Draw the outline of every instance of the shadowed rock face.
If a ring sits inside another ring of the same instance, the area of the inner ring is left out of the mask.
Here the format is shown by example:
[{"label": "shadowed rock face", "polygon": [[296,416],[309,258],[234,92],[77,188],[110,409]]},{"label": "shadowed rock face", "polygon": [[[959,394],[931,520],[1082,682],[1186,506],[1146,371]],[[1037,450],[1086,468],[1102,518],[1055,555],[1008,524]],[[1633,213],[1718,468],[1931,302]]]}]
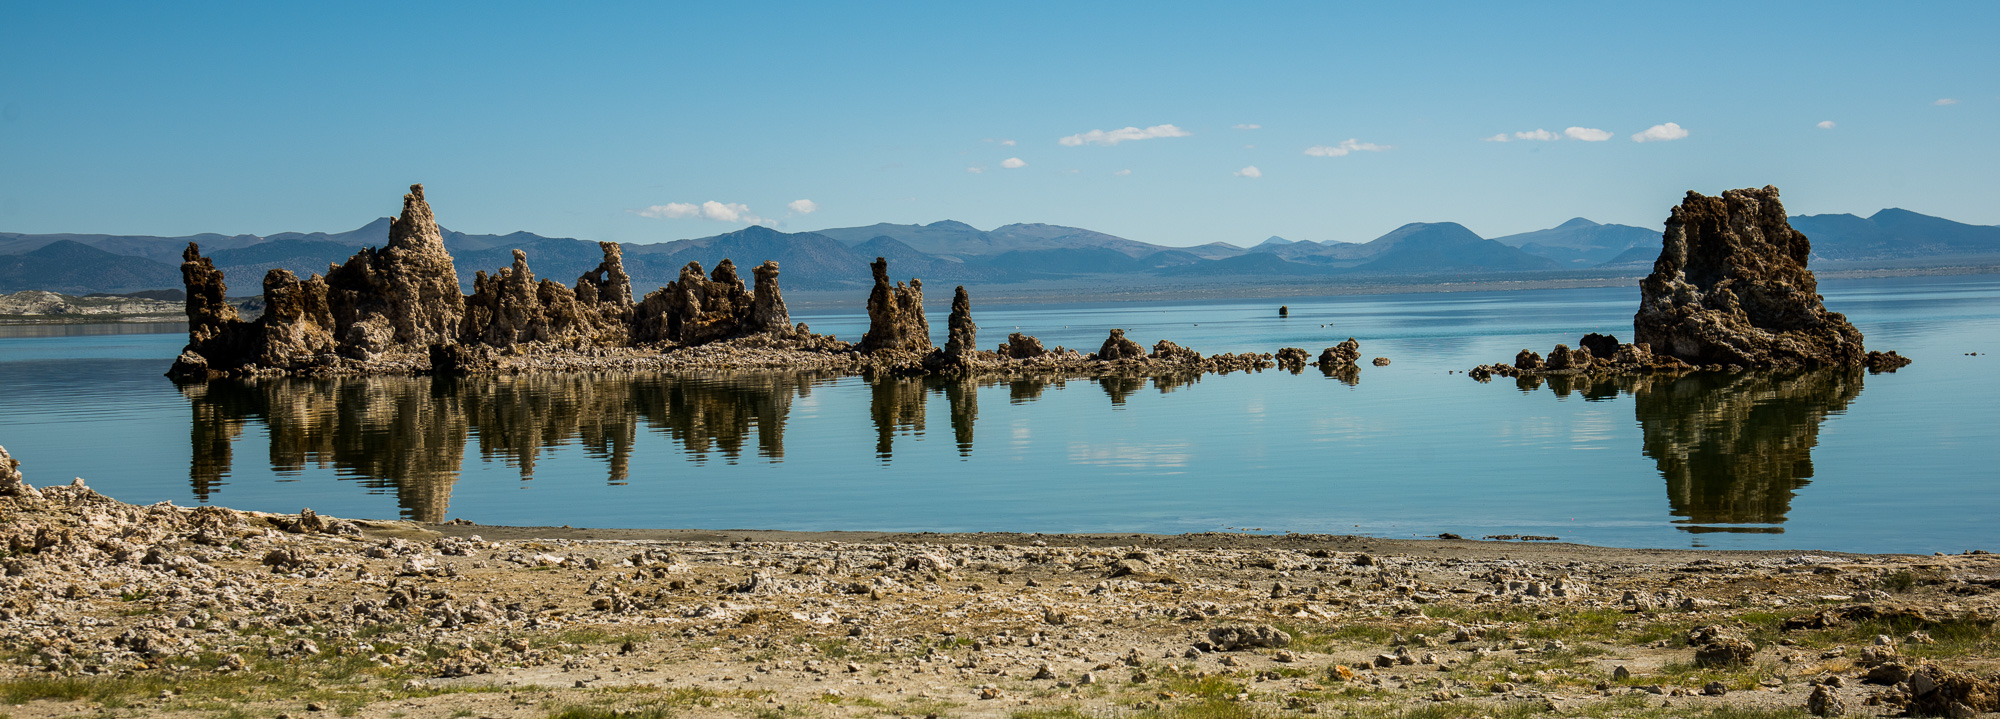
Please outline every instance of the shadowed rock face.
[{"label": "shadowed rock face", "polygon": [[1815,474],[1811,455],[1826,417],[1843,411],[1862,391],[1864,371],[1856,367],[1740,373],[1701,373],[1677,378],[1633,379],[1636,418],[1643,430],[1643,453],[1655,460],[1666,483],[1671,512],[1693,531],[1775,531],[1771,529],[1700,525],[1780,524],[1785,520],[1791,497]]},{"label": "shadowed rock face", "polygon": [[863,351],[892,350],[905,350],[924,353],[934,349],[928,333],[928,324],[923,312],[922,281],[913,278],[908,285],[898,282],[892,284],[888,277],[886,259],[879,257],[870,265],[875,283],[867,302],[867,310],[870,320],[870,325],[859,346]]},{"label": "shadowed rock face", "polygon": [[1847,366],[1864,362],[1863,336],[1843,315],[1825,310],[1812,272],[1806,268],[1811,245],[1806,237],[1789,225],[1775,187],[1730,190],[1715,198],[1689,192],[1667,221],[1662,252],[1651,275],[1642,282],[1642,304],[1634,319],[1636,343],[1650,344],[1654,352],[1695,364],[1758,367]]}]

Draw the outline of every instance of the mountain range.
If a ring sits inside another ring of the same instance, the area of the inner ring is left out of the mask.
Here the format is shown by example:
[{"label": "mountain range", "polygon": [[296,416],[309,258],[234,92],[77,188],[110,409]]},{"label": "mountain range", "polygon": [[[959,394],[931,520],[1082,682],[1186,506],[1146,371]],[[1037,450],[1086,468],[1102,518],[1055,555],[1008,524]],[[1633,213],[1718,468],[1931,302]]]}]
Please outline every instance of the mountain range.
[{"label": "mountain range", "polygon": [[[952,219],[926,224],[881,224],[790,233],[759,226],[703,238],[623,246],[626,268],[637,292],[666,284],[691,260],[710,268],[725,257],[747,266],[771,259],[780,262],[785,287],[810,290],[864,287],[870,280],[868,262],[877,256],[888,258],[893,276],[972,284],[1113,275],[1177,278],[1456,276],[1603,269],[1641,271],[1659,255],[1660,233],[1649,229],[1574,218],[1552,228],[1488,239],[1452,222],[1410,223],[1366,243],[1320,242],[1273,237],[1247,248],[1220,241],[1188,248],[1156,245],[1086,229],[1044,224],[1010,224],[986,231]],[[323,272],[363,247],[384,245],[391,219],[384,217],[347,232],[280,233],[267,236],[204,234],[183,237],[0,233],[0,293],[32,289],[69,293],[126,292],[180,287],[178,264],[185,244],[196,241],[233,283],[232,296],[258,295],[265,272],[281,267],[301,276]],[[1790,221],[1811,239],[1818,259],[1862,261],[2000,254],[2000,227],[1971,225],[1891,207],[1864,219],[1850,214],[1797,216]],[[509,266],[513,249],[525,250],[535,274],[567,283],[598,264],[602,253],[595,242],[534,234],[476,235],[444,230],[444,240],[469,290],[475,272]]]}]

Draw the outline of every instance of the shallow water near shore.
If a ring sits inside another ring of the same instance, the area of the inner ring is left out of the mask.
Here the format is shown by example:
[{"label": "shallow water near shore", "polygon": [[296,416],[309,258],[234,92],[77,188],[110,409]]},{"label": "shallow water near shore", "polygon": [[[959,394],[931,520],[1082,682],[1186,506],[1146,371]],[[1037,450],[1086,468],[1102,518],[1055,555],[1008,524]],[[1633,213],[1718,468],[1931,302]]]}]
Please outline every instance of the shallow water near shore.
[{"label": "shallow water near shore", "polygon": [[[2000,377],[2000,276],[1824,280],[1828,308],[1848,314],[1876,349],[1895,349],[1917,362],[1894,374],[1847,371],[1711,374],[1597,384],[1472,382],[1462,370],[1599,331],[1629,339],[1636,287],[1285,299],[1291,317],[1277,318],[1279,301],[973,306],[988,348],[1018,328],[1053,344],[1093,350],[1112,326],[1147,345],[1164,337],[1206,353],[1325,347],[1353,335],[1365,356],[1394,360],[1344,377],[1277,371],[1204,377],[1186,384],[1137,379],[951,382],[771,373],[708,377],[608,374],[456,379],[287,380],[178,386],[161,376],[185,335],[80,331],[0,338],[0,439],[37,485],[81,477],[125,502],[213,503],[244,509],[528,525],[864,530],[1101,532],[1284,531],[1402,537],[1433,535],[1541,535],[1600,545],[1923,552],[1998,549],[1991,519],[2000,509]],[[856,339],[867,321],[860,313],[795,316],[819,331]]]}]

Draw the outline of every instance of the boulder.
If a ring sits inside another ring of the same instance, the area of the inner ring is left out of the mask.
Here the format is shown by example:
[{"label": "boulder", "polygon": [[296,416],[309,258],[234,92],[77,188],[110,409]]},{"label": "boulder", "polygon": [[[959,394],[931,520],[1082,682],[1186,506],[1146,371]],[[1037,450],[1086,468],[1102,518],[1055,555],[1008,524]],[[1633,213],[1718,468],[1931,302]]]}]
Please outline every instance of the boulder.
[{"label": "boulder", "polygon": [[1376,357],[1370,362],[1375,366],[1380,367],[1389,366],[1391,362],[1390,358],[1384,357]]},{"label": "boulder", "polygon": [[1620,346],[1615,336],[1596,333],[1588,333],[1580,339],[1579,346],[1589,351],[1595,358],[1608,360],[1613,358]]},{"label": "boulder", "polygon": [[1969,673],[1950,670],[1929,664],[1914,671],[1908,679],[1909,695],[1908,712],[1915,716],[1930,716],[1969,717],[1981,713],[2000,711],[2000,684],[1991,678],[1982,678]]},{"label": "boulder", "polygon": [[1208,639],[1217,651],[1231,651],[1250,648],[1277,648],[1287,646],[1292,639],[1289,634],[1270,625],[1220,626],[1209,630]]},{"label": "boulder", "polygon": [[1358,341],[1351,337],[1333,347],[1324,348],[1318,359],[1318,366],[1323,370],[1330,368],[1350,367],[1355,365],[1360,358],[1359,345]]},{"label": "boulder", "polygon": [[1046,351],[1040,341],[1035,337],[1018,332],[1010,333],[1007,343],[1000,344],[996,351],[1003,356],[1014,359],[1025,359],[1042,356]]},{"label": "boulder", "polygon": [[1278,365],[1295,373],[1302,371],[1304,367],[1311,358],[1304,348],[1286,347],[1280,349],[1275,356],[1275,360]]},{"label": "boulder", "polygon": [[1698,365],[1738,365],[1748,367],[1859,365],[1865,358],[1862,335],[1843,315],[1825,310],[1813,274],[1806,266],[1811,249],[1809,239],[1789,225],[1775,186],[1766,188],[1730,190],[1715,198],[1689,192],[1667,221],[1662,250],[1651,275],[1642,282],[1641,306],[1634,319],[1636,342],[1649,344],[1656,352]]},{"label": "boulder", "polygon": [[1513,363],[1513,368],[1524,370],[1541,370],[1544,365],[1543,359],[1540,354],[1527,349],[1522,349],[1516,356]]},{"label": "boulder", "polygon": [[1825,717],[1843,716],[1847,710],[1847,706],[1836,691],[1830,687],[1821,684],[1815,686],[1806,701],[1806,711],[1814,716]]}]

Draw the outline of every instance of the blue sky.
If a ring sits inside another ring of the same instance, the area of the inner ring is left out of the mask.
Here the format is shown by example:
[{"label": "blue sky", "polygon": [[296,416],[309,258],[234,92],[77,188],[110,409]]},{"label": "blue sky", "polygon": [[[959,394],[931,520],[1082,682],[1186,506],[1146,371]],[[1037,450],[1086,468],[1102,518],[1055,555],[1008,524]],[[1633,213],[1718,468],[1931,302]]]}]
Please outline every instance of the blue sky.
[{"label": "blue sky", "polygon": [[128,4],[0,2],[0,231],[172,234],[344,230],[396,211],[403,185],[423,181],[443,225],[466,232],[514,232],[645,243],[718,234],[757,220],[789,231],[888,222],[1054,222],[1170,245],[1291,239],[1365,241],[1410,221],[1457,221],[1488,237],[1552,226],[1572,216],[1656,227],[1683,192],[1777,184],[1792,213],[1871,212],[1889,205],[1986,225],[2000,218],[2000,3],[1301,4],[847,3],[364,3]]}]

